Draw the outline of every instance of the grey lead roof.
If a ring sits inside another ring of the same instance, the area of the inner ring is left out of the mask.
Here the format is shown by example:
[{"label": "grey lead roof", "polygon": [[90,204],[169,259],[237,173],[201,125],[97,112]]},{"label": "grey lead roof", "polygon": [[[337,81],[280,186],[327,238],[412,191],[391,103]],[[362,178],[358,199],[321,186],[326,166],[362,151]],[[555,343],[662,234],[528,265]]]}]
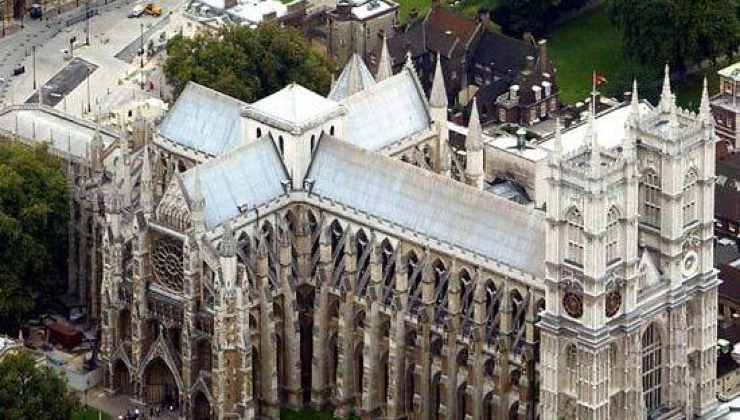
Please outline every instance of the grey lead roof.
[{"label": "grey lead roof", "polygon": [[350,60],[346,65],[328,96],[329,99],[336,101],[341,101],[350,96],[371,86],[377,83],[363,61],[357,54],[353,54]]},{"label": "grey lead roof", "polygon": [[169,140],[183,146],[215,156],[219,156],[237,147],[240,143],[241,138],[240,119],[240,112],[245,103],[239,100],[215,91],[191,81],[187,86],[163,121],[159,129],[159,134]]},{"label": "grey lead roof", "polygon": [[515,268],[542,278],[544,274],[545,244],[545,230],[544,215],[538,212],[443,177],[387,157],[363,150],[325,135],[321,141],[308,176],[315,181],[312,193],[329,198],[372,216],[380,218],[404,228],[480,254]]},{"label": "grey lead roof", "polygon": [[[240,214],[239,206],[245,206],[250,209],[267,202],[283,194],[281,181],[287,178],[283,165],[269,136],[238,148],[221,158],[209,161],[199,166],[202,192],[205,200],[204,216],[206,227],[210,229]],[[192,169],[183,174],[183,182],[187,195],[192,198],[194,191],[194,170]]]},{"label": "grey lead roof", "polygon": [[427,128],[431,125],[423,95],[409,69],[404,68],[399,73],[347,98],[342,102],[348,109],[345,132],[346,140],[350,143],[369,150],[377,150]]}]

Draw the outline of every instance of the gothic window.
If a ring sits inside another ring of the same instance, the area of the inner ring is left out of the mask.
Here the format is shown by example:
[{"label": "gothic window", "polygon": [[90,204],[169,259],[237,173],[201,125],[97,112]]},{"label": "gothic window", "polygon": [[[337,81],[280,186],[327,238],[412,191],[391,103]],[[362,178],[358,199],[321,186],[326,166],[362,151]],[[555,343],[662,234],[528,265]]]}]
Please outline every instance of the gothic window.
[{"label": "gothic window", "polygon": [[685,177],[683,196],[683,222],[685,226],[693,222],[697,219],[697,188],[696,184],[698,178],[695,170],[690,170]]},{"label": "gothic window", "polygon": [[462,305],[462,313],[464,317],[468,318],[472,317],[474,307],[473,303],[474,291],[472,280],[467,270],[462,270],[460,274],[460,297]]},{"label": "gothic window", "polygon": [[619,213],[615,206],[609,210],[607,217],[607,228],[606,259],[608,264],[620,259],[620,254],[619,250],[620,246],[620,236]]},{"label": "gothic window", "polygon": [[566,346],[565,355],[565,371],[566,389],[572,392],[576,392],[577,374],[578,374],[577,369],[578,362],[577,359],[577,350],[575,344],[570,344]]},{"label": "gothic window", "polygon": [[385,288],[384,295],[389,298],[385,302],[385,304],[389,304],[394,292],[395,284],[395,275],[396,267],[395,269],[394,249],[387,239],[381,243],[381,270]]},{"label": "gothic window", "polygon": [[360,295],[364,295],[369,278],[370,272],[369,268],[370,258],[370,252],[373,252],[369,247],[369,240],[363,229],[357,232],[355,243],[356,247],[357,269],[357,276]]},{"label": "gothic window", "polygon": [[609,379],[610,389],[617,389],[620,384],[619,378],[618,351],[616,343],[611,343],[608,350],[609,366],[609,373],[610,371]]},{"label": "gothic window", "polygon": [[163,237],[154,243],[151,258],[152,267],[155,279],[158,284],[170,290],[177,291],[182,291],[183,277],[183,267],[182,244],[178,241],[169,237]]},{"label": "gothic window", "polygon": [[331,247],[333,262],[335,270],[342,268],[343,270],[344,248],[344,241],[343,239],[344,233],[342,228],[338,221],[334,221],[330,227]]},{"label": "gothic window", "polygon": [[486,282],[486,338],[491,340],[495,337],[495,333],[498,329],[498,325],[501,320],[497,318],[499,313],[500,305],[495,284],[491,279]]},{"label": "gothic window", "polygon": [[583,266],[584,250],[584,236],[583,217],[578,209],[574,208],[567,213],[567,240],[568,246],[566,259],[570,262],[580,266]]},{"label": "gothic window", "polygon": [[445,265],[441,260],[437,260],[434,264],[435,292],[435,301],[438,307],[446,309],[448,296],[447,292],[449,279],[450,278]]},{"label": "gothic window", "polygon": [[661,217],[660,197],[661,185],[661,179],[655,171],[648,169],[644,175],[640,185],[641,216],[644,223],[657,227],[660,227]]},{"label": "gothic window", "polygon": [[648,326],[642,337],[642,375],[643,395],[646,409],[648,414],[661,407],[662,403],[661,392],[662,394],[662,369],[663,365],[662,356],[661,338],[657,326],[653,323]]}]

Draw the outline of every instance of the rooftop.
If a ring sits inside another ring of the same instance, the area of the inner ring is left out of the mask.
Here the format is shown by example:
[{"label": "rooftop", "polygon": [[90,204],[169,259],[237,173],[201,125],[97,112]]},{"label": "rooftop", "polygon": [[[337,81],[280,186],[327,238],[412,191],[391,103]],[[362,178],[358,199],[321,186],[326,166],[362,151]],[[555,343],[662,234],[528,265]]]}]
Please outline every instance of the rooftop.
[{"label": "rooftop", "polygon": [[363,20],[379,15],[398,8],[398,5],[384,0],[369,0],[357,6],[352,7],[351,12],[356,19]]},{"label": "rooftop", "polygon": [[227,10],[227,12],[230,16],[234,17],[237,22],[246,22],[254,24],[259,24],[268,16],[273,15],[278,18],[286,15],[288,11],[287,5],[277,0],[239,0],[237,5]]},{"label": "rooftop", "polygon": [[345,112],[337,102],[326,98],[295,83],[293,83],[279,91],[245,107],[244,113],[248,116],[264,122],[266,120],[281,125],[287,130],[293,130],[302,129],[320,123],[333,116]]},{"label": "rooftop", "polygon": [[190,81],[165,118],[159,128],[159,134],[165,138],[180,145],[215,156],[221,155],[232,150],[240,144],[241,135],[240,126],[240,110],[245,103],[229,96]]},{"label": "rooftop", "polygon": [[720,70],[718,73],[721,77],[729,78],[735,81],[740,81],[740,61],[731,65]]}]

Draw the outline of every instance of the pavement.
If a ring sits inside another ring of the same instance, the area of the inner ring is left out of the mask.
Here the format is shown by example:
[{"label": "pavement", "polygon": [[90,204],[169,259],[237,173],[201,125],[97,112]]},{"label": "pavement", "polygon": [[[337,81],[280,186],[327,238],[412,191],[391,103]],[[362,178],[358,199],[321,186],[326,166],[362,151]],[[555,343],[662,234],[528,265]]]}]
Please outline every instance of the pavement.
[{"label": "pavement", "polygon": [[[160,17],[143,16],[139,18],[126,18],[135,0],[99,0],[98,14],[90,19],[90,44],[85,46],[87,22],[83,21],[69,26],[64,25],[84,11],[77,9],[44,22],[28,20],[25,30],[0,39],[0,77],[6,80],[0,84],[0,105],[24,103],[37,93],[34,84],[38,87],[44,85],[70,63],[63,53],[63,49],[68,49],[72,38],[77,40],[72,55],[98,67],[90,76],[89,83],[85,80],[58,93],[54,82],[49,84],[54,92],[44,92],[44,99],[52,93],[58,101],[55,108],[84,118],[93,119],[102,111],[96,104],[104,103],[104,96],[125,85],[137,85],[141,72],[138,59],[131,63],[119,59],[115,56],[138,39],[143,29],[145,33],[145,43],[149,41],[147,36],[158,36],[160,27],[172,34],[177,29],[162,23],[169,20],[168,15],[177,8],[182,0],[162,0],[157,3],[163,7],[165,13]],[[25,66],[27,72],[18,76],[11,76],[14,68],[20,64]],[[157,73],[149,68],[156,65],[157,59],[145,64],[145,73]],[[34,68],[33,47],[35,47],[35,73]]]}]

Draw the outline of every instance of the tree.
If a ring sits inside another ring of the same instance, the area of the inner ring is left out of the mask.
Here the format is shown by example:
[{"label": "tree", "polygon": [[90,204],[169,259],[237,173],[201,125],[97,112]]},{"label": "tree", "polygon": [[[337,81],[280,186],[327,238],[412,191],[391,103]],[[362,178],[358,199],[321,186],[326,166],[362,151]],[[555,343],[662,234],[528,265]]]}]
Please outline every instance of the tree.
[{"label": "tree", "polygon": [[52,420],[69,419],[72,413],[78,407],[78,402],[67,387],[66,381],[48,367],[37,367],[35,359],[25,352],[19,352],[7,356],[0,360],[0,418],[12,420],[30,419],[39,420]]},{"label": "tree", "polygon": [[540,37],[549,30],[551,25],[564,14],[582,8],[588,0],[504,0],[493,10],[493,20],[500,25],[504,33],[520,38],[526,31]]},{"label": "tree", "polygon": [[255,29],[233,25],[225,27],[214,34],[202,33],[192,38],[176,36],[170,40],[167,46],[167,57],[164,67],[165,75],[174,88],[177,97],[190,80],[247,102],[251,102],[271,94],[293,81],[321,94],[329,93],[333,65],[310,45],[296,29],[279,27],[275,24],[264,24]]},{"label": "tree", "polygon": [[612,0],[610,14],[613,22],[622,29],[626,54],[639,61],[653,63],[659,67],[668,62],[679,72],[684,72],[689,65],[698,63],[704,59],[715,59],[720,55],[733,52],[740,41],[740,28],[737,11],[740,0]]},{"label": "tree", "polygon": [[18,326],[35,308],[37,304],[43,304],[61,291],[64,284],[67,249],[67,225],[69,210],[69,198],[66,180],[61,160],[49,154],[47,145],[30,147],[0,138],[0,332],[16,335]]}]

